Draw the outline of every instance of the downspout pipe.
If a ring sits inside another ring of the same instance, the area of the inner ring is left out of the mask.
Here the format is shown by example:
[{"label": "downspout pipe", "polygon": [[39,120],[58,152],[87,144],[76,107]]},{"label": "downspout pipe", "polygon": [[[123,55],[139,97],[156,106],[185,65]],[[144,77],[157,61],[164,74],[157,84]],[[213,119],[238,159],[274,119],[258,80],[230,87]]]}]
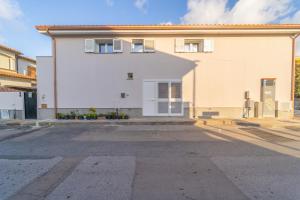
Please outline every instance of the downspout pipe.
[{"label": "downspout pipe", "polygon": [[52,48],[53,64],[53,87],[54,103],[54,118],[57,119],[58,112],[57,99],[57,72],[56,55],[56,41],[55,37],[51,35],[48,28],[47,27],[47,31],[46,29],[47,34],[51,37],[52,41]]},{"label": "downspout pipe", "polygon": [[295,56],[296,48],[296,40],[300,34],[298,34],[300,33],[296,34],[291,37],[292,39],[292,62],[291,79],[291,93],[292,109],[292,115],[294,118],[294,114],[295,98],[295,79],[296,63],[296,54]]}]

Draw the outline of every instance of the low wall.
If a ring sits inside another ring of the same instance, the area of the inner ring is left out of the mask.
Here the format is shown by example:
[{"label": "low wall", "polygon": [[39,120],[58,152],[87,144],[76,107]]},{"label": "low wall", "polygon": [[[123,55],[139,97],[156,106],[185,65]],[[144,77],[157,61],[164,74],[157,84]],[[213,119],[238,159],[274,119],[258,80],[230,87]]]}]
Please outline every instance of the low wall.
[{"label": "low wall", "polygon": [[13,118],[19,119],[23,119],[24,117],[24,96],[23,92],[0,92],[0,119],[2,119],[8,117],[11,119],[15,119]]}]

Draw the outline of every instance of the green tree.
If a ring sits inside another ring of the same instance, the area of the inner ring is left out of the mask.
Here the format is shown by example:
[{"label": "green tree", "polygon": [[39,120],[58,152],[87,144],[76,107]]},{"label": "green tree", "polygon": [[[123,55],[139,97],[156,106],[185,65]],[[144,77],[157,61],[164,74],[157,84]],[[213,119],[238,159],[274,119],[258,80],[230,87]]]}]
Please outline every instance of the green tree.
[{"label": "green tree", "polygon": [[295,96],[298,98],[300,98],[300,58],[297,58],[296,61],[296,66],[295,77],[296,75],[295,80]]}]

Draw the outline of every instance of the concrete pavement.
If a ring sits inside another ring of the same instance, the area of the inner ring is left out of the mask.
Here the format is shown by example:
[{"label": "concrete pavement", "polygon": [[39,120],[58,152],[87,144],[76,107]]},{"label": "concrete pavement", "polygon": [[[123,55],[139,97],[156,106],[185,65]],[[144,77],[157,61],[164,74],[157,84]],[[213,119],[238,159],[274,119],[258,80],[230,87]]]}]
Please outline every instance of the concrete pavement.
[{"label": "concrete pavement", "polygon": [[[272,128],[227,126],[157,125],[141,125],[127,126],[111,124],[105,125],[90,123],[59,125],[0,142],[0,160],[4,169],[9,169],[13,162],[24,163],[16,170],[26,172],[30,167],[26,164],[26,160],[34,161],[36,171],[33,176],[24,177],[27,173],[20,174],[16,172],[14,179],[10,182],[3,181],[2,186],[17,184],[18,180],[29,180],[14,189],[4,198],[25,200],[30,199],[131,199],[135,200],[146,199],[156,200],[193,199],[230,199],[292,199],[299,200],[300,196],[297,186],[300,185],[300,133],[297,126],[292,126]],[[4,177],[6,172],[0,169],[0,177]],[[47,168],[40,168],[40,162],[45,163]],[[52,159],[60,159],[54,163]]]}]

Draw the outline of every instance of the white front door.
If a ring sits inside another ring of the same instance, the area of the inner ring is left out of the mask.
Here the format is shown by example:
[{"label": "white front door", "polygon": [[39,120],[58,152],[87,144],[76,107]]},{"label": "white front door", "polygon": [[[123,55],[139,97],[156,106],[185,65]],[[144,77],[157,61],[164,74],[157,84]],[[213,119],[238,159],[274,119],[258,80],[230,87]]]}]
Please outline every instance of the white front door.
[{"label": "white front door", "polygon": [[144,81],[143,90],[143,115],[146,116],[155,116],[157,112],[157,89],[156,82],[150,81]]},{"label": "white front door", "polygon": [[183,114],[182,90],[182,85],[180,80],[145,80],[143,84],[143,115],[146,116],[182,116]]}]

